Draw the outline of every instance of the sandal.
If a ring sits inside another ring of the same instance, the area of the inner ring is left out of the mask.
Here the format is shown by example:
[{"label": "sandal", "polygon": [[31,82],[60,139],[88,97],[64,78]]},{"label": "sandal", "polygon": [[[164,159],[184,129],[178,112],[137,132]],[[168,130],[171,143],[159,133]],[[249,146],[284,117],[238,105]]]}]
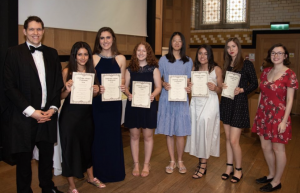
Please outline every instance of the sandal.
[{"label": "sandal", "polygon": [[107,186],[105,184],[100,181],[100,180],[95,177],[92,182],[91,180],[90,182],[87,178],[87,182],[99,188],[104,188]]},{"label": "sandal", "polygon": [[141,177],[147,177],[149,174],[150,169],[151,171],[151,167],[150,163],[144,163],[144,165],[148,165],[149,171],[145,171],[144,169],[141,173]]},{"label": "sandal", "polygon": [[[203,177],[203,175],[205,175],[207,171],[207,166],[206,168],[202,168],[201,165],[202,164],[206,164],[208,163],[203,163],[199,162],[199,164],[193,176],[192,177],[192,178],[197,179],[199,179]],[[204,173],[200,172],[200,168],[201,169],[205,170],[204,171]],[[201,175],[202,176],[197,175],[200,173]]]},{"label": "sandal", "polygon": [[[235,176],[233,176],[231,180],[232,184],[233,183],[238,183],[242,178],[243,176],[243,172],[240,178],[238,178]],[[238,171],[241,171],[243,169],[241,168],[234,168]],[[232,180],[236,180],[234,181],[232,181]]]},{"label": "sandal", "polygon": [[[138,177],[140,175],[139,170],[139,162],[134,162],[133,167],[132,175],[136,177]],[[136,171],[135,169],[135,165],[138,165],[138,169]]]},{"label": "sandal", "polygon": [[[230,176],[234,174],[233,170],[230,174],[225,173],[221,174],[223,175],[221,176],[222,180],[227,180]],[[232,166],[233,168],[233,164],[226,163],[227,166]],[[223,179],[223,177],[224,177],[224,178]]]},{"label": "sandal", "polygon": [[[170,164],[167,166],[165,171],[167,171],[165,172],[169,174],[173,173],[173,172],[176,167],[176,162],[174,161],[170,161]],[[170,166],[171,163],[174,163],[173,167]]]},{"label": "sandal", "polygon": [[72,189],[74,190],[69,189],[68,192],[69,193],[79,193],[77,189]]},{"label": "sandal", "polygon": [[179,162],[182,163],[184,162],[182,161],[178,161],[178,165],[177,166],[179,169],[179,173],[184,174],[188,171],[187,170],[185,166],[181,167],[179,167]]}]

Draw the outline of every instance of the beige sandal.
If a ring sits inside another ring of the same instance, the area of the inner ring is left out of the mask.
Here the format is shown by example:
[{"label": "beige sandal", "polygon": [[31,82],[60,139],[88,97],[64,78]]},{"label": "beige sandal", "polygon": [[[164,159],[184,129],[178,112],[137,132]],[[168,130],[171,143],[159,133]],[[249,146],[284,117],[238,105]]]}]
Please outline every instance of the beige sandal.
[{"label": "beige sandal", "polygon": [[179,162],[182,163],[185,161],[178,161],[178,165],[177,166],[179,169],[179,173],[184,174],[188,171],[187,170],[185,166],[181,167],[179,167]]},{"label": "beige sandal", "polygon": [[[173,172],[176,167],[176,162],[174,161],[170,161],[170,164],[167,166],[165,171],[167,171],[165,172],[169,174],[173,173]],[[173,167],[170,166],[171,163],[174,163]]]},{"label": "beige sandal", "polygon": [[87,178],[87,182],[99,188],[104,188],[107,186],[105,184],[100,181],[100,180],[95,177],[92,182],[91,180],[90,182]]},{"label": "beige sandal", "polygon": [[143,170],[141,174],[141,177],[147,177],[148,176],[151,169],[151,167],[150,163],[144,163],[144,165],[148,165],[149,171],[147,171]]},{"label": "beige sandal", "polygon": [[[140,175],[139,170],[139,162],[134,162],[133,167],[132,175],[136,177],[138,177]],[[133,170],[135,169],[135,165],[138,165],[138,170]]]}]

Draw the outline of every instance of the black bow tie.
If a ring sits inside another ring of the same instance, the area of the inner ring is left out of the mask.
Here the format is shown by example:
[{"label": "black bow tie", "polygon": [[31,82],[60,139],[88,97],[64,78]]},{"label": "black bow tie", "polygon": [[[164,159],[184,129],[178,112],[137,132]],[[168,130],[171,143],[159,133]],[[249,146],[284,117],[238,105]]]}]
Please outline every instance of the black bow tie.
[{"label": "black bow tie", "polygon": [[43,52],[43,47],[42,46],[36,47],[30,45],[29,47],[30,47],[31,54],[32,53],[36,52],[34,51],[37,50]]}]

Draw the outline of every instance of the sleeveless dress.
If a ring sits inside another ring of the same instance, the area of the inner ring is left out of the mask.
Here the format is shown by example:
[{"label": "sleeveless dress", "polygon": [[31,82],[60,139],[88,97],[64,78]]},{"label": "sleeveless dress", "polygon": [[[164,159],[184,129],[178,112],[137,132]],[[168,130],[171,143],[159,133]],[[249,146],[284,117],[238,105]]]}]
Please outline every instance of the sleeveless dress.
[{"label": "sleeveless dress", "polygon": [[[152,103],[151,101],[150,109],[147,108],[131,107],[131,101],[127,100],[126,108],[125,113],[125,121],[124,126],[128,128],[142,128],[155,129],[157,125],[157,113],[158,105],[156,100],[154,99]],[[140,68],[138,72],[132,72],[130,68],[127,68],[130,74],[130,85],[132,85],[132,81],[137,81],[152,82],[152,93],[154,90],[155,86],[153,77],[153,73],[156,67],[147,65],[145,66]],[[130,93],[132,93],[132,86],[130,86]]]},{"label": "sleeveless dress", "polygon": [[261,79],[260,87],[261,91],[261,97],[258,109],[255,117],[254,124],[251,131],[259,135],[263,135],[265,140],[271,140],[272,143],[280,143],[287,144],[289,140],[291,140],[292,136],[291,119],[289,115],[288,119],[285,133],[278,133],[278,126],[281,122],[284,116],[285,112],[286,104],[287,88],[289,87],[294,89],[298,89],[298,81],[295,73],[291,69],[287,69],[283,75],[278,79],[273,82],[269,82],[267,78],[268,73],[273,68],[266,68],[261,75],[260,79]]},{"label": "sleeveless dress", "polygon": [[[250,121],[248,105],[248,95],[258,87],[258,83],[256,74],[254,66],[252,62],[248,60],[244,60],[243,68],[239,71],[235,72],[241,74],[241,78],[238,87],[243,88],[244,92],[237,95],[235,95],[234,100],[221,96],[220,109],[220,120],[224,123],[222,124],[227,124],[231,126],[232,127],[236,127],[241,129],[244,128],[250,128]],[[228,66],[227,72],[228,71],[232,71],[233,67]]]},{"label": "sleeveless dress", "polygon": [[[189,100],[187,95],[187,101],[168,101],[168,91],[163,88],[159,100],[159,105],[157,123],[157,128],[154,134],[162,134],[170,136],[185,136],[191,134],[191,127],[189,107]],[[177,60],[173,63],[170,63],[166,57],[167,56],[162,56],[159,61],[159,69],[162,77],[164,77],[165,82],[169,82],[169,75],[187,75],[187,78],[191,78],[191,72],[193,64],[192,60],[189,57],[189,61],[185,63],[181,60]]]},{"label": "sleeveless dress", "polygon": [[[192,97],[190,105],[191,123],[192,127],[191,128],[191,135],[186,137],[187,139],[185,148],[185,152],[189,152],[189,154],[195,156],[199,158],[203,158],[207,159],[211,156],[219,157],[220,153],[220,125],[219,102],[218,95],[216,92],[209,90],[209,97]],[[209,75],[209,81],[217,85],[217,82],[215,70],[213,70]]]},{"label": "sleeveless dress", "polygon": [[[94,176],[103,182],[115,182],[124,180],[125,176],[125,171],[123,149],[121,130],[121,121],[122,105],[122,101],[118,101],[102,102],[102,98],[100,94],[98,97],[94,97],[93,104],[93,113],[95,128],[94,140],[92,152],[93,158],[93,168]],[[109,58],[99,55],[101,58],[99,62],[95,68],[100,85],[101,85],[101,73],[120,73],[120,68],[114,57],[109,57]]]},{"label": "sleeveless dress", "polygon": [[61,145],[62,153],[62,175],[66,177],[72,177],[83,178],[86,170],[92,166],[92,148],[94,129],[92,111],[92,105],[76,104],[70,104],[70,93],[65,99],[64,103],[61,110],[59,118],[59,128]]}]

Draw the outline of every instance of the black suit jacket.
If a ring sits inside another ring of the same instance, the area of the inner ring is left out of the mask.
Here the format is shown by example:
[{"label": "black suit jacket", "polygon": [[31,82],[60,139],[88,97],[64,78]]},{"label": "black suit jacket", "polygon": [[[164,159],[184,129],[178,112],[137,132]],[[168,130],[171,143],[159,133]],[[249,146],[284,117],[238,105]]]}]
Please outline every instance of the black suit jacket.
[{"label": "black suit jacket", "polygon": [[[37,110],[41,110],[42,94],[42,90],[36,66],[31,53],[26,43],[9,48],[6,57],[4,69],[4,93],[6,97],[6,108],[4,114],[5,120],[4,137],[4,148],[5,154],[11,154],[21,152],[31,152],[31,126],[33,118],[24,116],[22,112],[29,106],[31,106]],[[47,100],[45,108],[45,112],[51,106],[60,107],[60,95],[63,84],[61,70],[61,66],[57,51],[54,49],[43,45],[43,54],[45,69],[47,92]],[[57,139],[57,114],[54,114],[51,118],[51,120],[41,124],[38,129],[36,135],[36,141],[45,141],[55,143]]]}]

